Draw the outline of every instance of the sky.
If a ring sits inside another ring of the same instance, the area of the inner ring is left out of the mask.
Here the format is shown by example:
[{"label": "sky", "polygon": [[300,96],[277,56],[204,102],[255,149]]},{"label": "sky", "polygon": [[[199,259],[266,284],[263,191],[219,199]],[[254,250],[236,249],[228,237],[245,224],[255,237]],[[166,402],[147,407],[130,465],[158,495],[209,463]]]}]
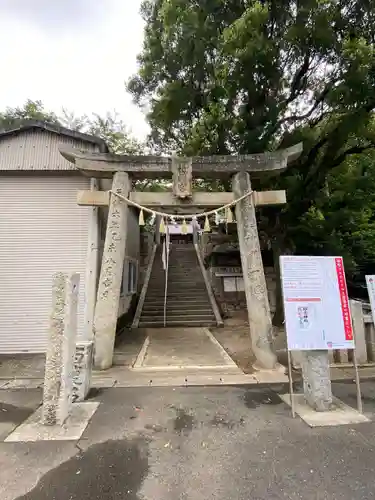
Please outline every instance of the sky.
[{"label": "sky", "polygon": [[141,0],[0,0],[0,111],[7,107],[22,106],[27,99],[41,100],[47,109],[59,113],[63,107],[77,115],[96,113],[101,114],[116,110],[137,138],[144,138],[149,131],[142,112],[133,102],[125,87],[125,82],[137,69],[136,55],[141,51],[143,36],[143,22],[139,14]]}]

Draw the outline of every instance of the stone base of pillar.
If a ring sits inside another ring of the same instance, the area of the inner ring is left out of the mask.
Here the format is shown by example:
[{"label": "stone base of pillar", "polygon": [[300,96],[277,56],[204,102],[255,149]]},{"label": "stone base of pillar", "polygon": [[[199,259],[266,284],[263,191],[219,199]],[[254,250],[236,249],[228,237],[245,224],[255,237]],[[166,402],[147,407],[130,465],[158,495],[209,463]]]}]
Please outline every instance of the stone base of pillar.
[{"label": "stone base of pillar", "polygon": [[287,368],[282,364],[278,362],[274,363],[271,368],[265,368],[263,363],[258,362],[260,361],[255,361],[252,366],[255,372],[265,372],[265,371],[283,374],[287,374]]},{"label": "stone base of pillar", "polygon": [[291,357],[292,367],[295,369],[301,369],[302,365],[302,359],[303,355],[302,351],[291,351]]},{"label": "stone base of pillar", "polygon": [[277,362],[276,354],[275,356],[271,351],[271,353],[266,350],[257,349],[254,353],[255,353],[257,359],[252,366],[255,371],[270,370],[278,370],[282,371],[281,365]]},{"label": "stone base of pillar", "polygon": [[303,380],[304,394],[305,399],[308,405],[316,411],[321,412],[330,410],[332,405],[332,395],[330,375],[330,368],[328,351],[301,351],[301,360]]}]

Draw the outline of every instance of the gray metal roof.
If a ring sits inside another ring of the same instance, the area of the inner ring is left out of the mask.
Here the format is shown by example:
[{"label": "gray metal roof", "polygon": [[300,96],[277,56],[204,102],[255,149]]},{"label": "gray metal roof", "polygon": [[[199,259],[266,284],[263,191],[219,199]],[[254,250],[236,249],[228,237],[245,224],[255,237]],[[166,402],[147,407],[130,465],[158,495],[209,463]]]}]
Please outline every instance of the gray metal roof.
[{"label": "gray metal roof", "polygon": [[0,131],[0,140],[4,137],[17,134],[26,131],[34,129],[45,130],[49,132],[74,138],[75,139],[92,143],[98,145],[101,153],[108,153],[109,151],[108,147],[105,141],[98,137],[73,130],[67,128],[57,124],[34,120],[28,120],[23,122],[22,121],[22,125],[12,129],[4,131]]}]

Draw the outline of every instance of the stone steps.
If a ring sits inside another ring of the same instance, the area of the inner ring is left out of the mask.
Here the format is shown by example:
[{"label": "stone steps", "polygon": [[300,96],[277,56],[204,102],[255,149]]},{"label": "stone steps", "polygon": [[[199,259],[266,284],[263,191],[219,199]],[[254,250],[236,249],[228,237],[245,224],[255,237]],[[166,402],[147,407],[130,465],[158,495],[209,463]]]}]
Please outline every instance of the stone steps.
[{"label": "stone steps", "polygon": [[[185,295],[183,294],[167,294],[168,303],[173,302],[177,302],[184,303],[189,302],[196,298],[200,299],[200,302],[206,301],[207,305],[209,302],[207,294],[203,292],[193,292],[190,294]],[[147,297],[145,301],[150,302],[154,301],[154,302],[159,300],[164,303],[164,293],[162,294],[152,294]]]},{"label": "stone steps", "polygon": [[[172,276],[178,278],[190,277],[195,278],[202,279],[202,277],[201,273],[197,273],[195,269],[188,269],[185,271],[171,272],[169,269],[168,274],[168,279]],[[150,279],[156,278],[160,279],[164,279],[165,278],[165,274],[164,272],[162,273],[156,273],[151,275]]]},{"label": "stone steps", "polygon": [[[187,286],[186,287],[184,283],[179,283],[181,284],[176,284],[167,288],[168,293],[173,293],[175,292],[180,294],[184,292],[186,292],[187,296],[190,292],[200,291],[205,292],[207,296],[207,291],[206,287],[205,287],[200,284],[196,284]],[[149,289],[149,292],[160,294],[160,293],[164,295],[165,291],[165,287],[154,287]]]},{"label": "stone steps", "polygon": [[[199,313],[195,311],[180,311],[180,315],[176,314],[171,314],[171,312],[167,310],[166,316],[167,320],[176,321],[187,321],[191,320],[208,321],[214,321],[215,317],[212,311],[207,313],[203,311],[199,311]],[[164,321],[164,316],[163,312],[156,314],[154,312],[154,315],[148,314],[142,317],[142,321]]]},{"label": "stone steps", "polygon": [[[207,293],[195,293],[193,295],[187,293],[185,297],[183,294],[177,295],[179,294],[169,295],[168,296],[169,301],[170,299],[170,303],[179,302],[185,300],[189,300],[192,302],[207,302],[208,298]],[[164,303],[164,292],[159,295],[155,295],[151,294],[146,297],[145,304],[149,302],[153,302],[155,303],[159,302]]]},{"label": "stone steps", "polygon": [[[168,288],[179,287],[182,285],[187,286],[194,286],[198,285],[202,286],[206,289],[205,282],[198,279],[196,280],[194,279],[189,276],[185,278],[173,277],[172,279],[168,278]],[[164,278],[161,280],[156,280],[153,282],[150,281],[149,286],[151,288],[164,288],[165,283],[165,279]]]},{"label": "stone steps", "polygon": [[[216,326],[216,320],[210,321],[190,320],[186,320],[180,319],[182,320],[175,321],[167,320],[165,327],[201,327]],[[153,321],[145,321],[142,317],[139,323],[139,328],[164,328],[164,321],[157,322]]]},{"label": "stone steps", "polygon": [[[175,286],[181,285],[182,284],[187,286],[191,285],[189,286],[201,285],[205,287],[205,283],[199,279],[195,279],[189,276],[185,278],[173,277],[173,280],[168,279],[168,288]],[[163,276],[163,279],[155,279],[155,281],[150,280],[149,285],[150,288],[155,287],[155,288],[159,288],[164,287],[165,283],[165,279]]]},{"label": "stone steps", "polygon": [[[188,315],[195,314],[199,315],[204,314],[204,315],[208,314],[213,315],[212,309],[206,305],[199,308],[192,307],[188,305],[179,304],[179,307],[167,309],[167,315],[185,314]],[[164,305],[161,307],[151,309],[147,309],[143,312],[147,315],[153,314],[154,315],[163,314]]]},{"label": "stone steps", "polygon": [[[195,327],[216,325],[216,320],[211,305],[202,273],[200,268],[195,250],[192,244],[177,246],[173,244],[170,256],[168,272],[167,302],[166,315],[166,326],[188,326]],[[160,254],[154,263],[139,325],[141,327],[164,327],[164,305],[165,283],[165,272],[162,268]]]},{"label": "stone steps", "polygon": [[[167,309],[166,314],[167,318],[170,317],[177,317],[181,315],[184,317],[188,318],[191,316],[201,317],[205,317],[209,316],[209,317],[214,319],[213,313],[211,309],[199,309],[199,310],[180,307],[179,309]],[[164,317],[164,313],[163,308],[160,308],[156,310],[147,310],[143,311],[143,318],[150,317],[155,317],[159,316],[162,318]]]},{"label": "stone steps", "polygon": [[[208,302],[207,298],[205,296],[187,297],[178,298],[171,296],[167,296],[167,302],[168,306],[188,305],[192,308],[201,305],[206,304],[209,309],[211,307]],[[145,300],[144,310],[145,308],[146,310],[148,305],[153,306],[164,305],[165,300],[164,295],[159,297],[155,296],[149,297],[149,301],[148,299],[147,304]]]},{"label": "stone steps", "polygon": [[[202,275],[197,273],[194,269],[190,269],[192,270],[187,270],[183,272],[174,273],[169,271],[168,274],[168,279],[172,278],[170,277],[185,279],[183,278],[198,279],[202,279]],[[151,279],[165,279],[165,273],[161,273],[163,274],[157,274],[151,275]]]},{"label": "stone steps", "polygon": [[[182,278],[198,279],[202,279],[202,275],[197,273],[194,269],[190,269],[192,270],[187,270],[183,272],[171,272],[169,269],[168,275],[169,280],[171,277],[176,278]],[[156,273],[151,275],[150,279],[165,279],[165,273],[163,272],[164,273],[156,274]]]},{"label": "stone steps", "polygon": [[[169,296],[170,295],[174,295],[181,296],[186,295],[187,297],[195,294],[195,293],[207,296],[207,291],[205,288],[196,286],[197,287],[193,287],[186,289],[182,285],[177,288],[177,287],[172,290],[168,287],[167,291]],[[152,294],[157,295],[161,294],[164,298],[165,288],[163,287],[159,287],[161,288],[154,289],[150,289],[148,295],[147,293],[146,298],[151,296]]]}]

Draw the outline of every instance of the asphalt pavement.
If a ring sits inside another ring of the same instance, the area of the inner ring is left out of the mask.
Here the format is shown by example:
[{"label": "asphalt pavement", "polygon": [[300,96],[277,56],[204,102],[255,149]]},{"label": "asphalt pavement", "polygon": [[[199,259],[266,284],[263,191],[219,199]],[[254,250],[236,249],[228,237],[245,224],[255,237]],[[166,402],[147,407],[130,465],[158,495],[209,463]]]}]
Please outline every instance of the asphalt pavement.
[{"label": "asphalt pavement", "polygon": [[[92,399],[101,403],[79,442],[0,443],[0,500],[138,500],[271,500],[275,499],[332,500],[375,499],[375,423],[327,428],[310,428],[298,418],[292,419],[290,410],[269,387],[217,387],[141,388],[104,389],[93,392]],[[374,382],[367,382],[365,409],[368,415],[373,416],[375,408]],[[342,399],[354,399],[352,385],[339,383],[334,390],[340,392]],[[20,418],[24,413],[21,406],[14,410]]]}]

